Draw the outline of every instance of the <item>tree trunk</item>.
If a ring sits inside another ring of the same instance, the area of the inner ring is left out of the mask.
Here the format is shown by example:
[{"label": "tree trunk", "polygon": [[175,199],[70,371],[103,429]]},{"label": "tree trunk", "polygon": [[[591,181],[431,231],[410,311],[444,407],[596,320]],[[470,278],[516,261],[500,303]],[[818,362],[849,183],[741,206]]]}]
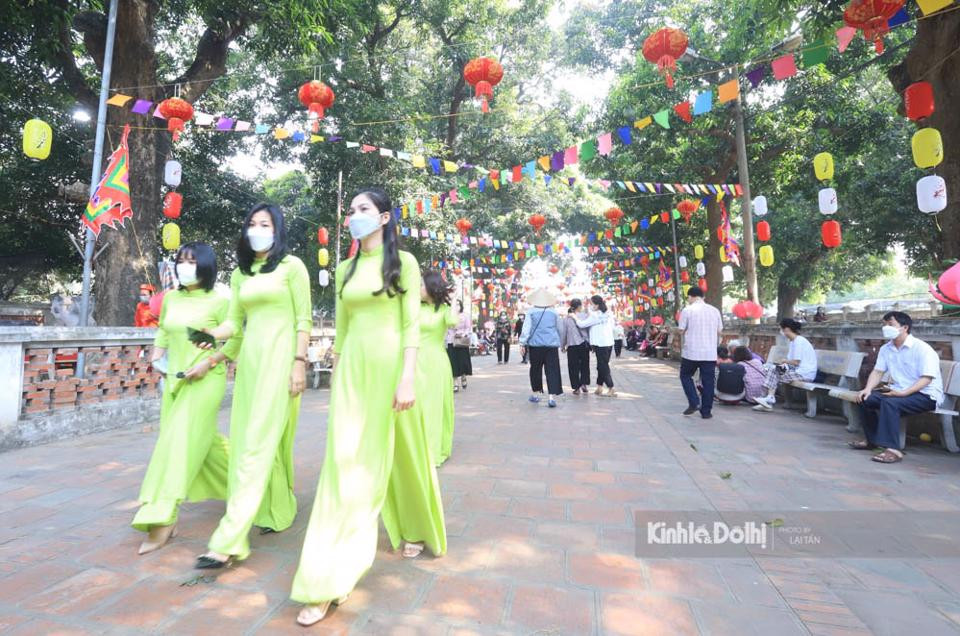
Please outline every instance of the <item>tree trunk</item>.
[{"label": "tree trunk", "polygon": [[785,318],[790,318],[794,317],[794,308],[802,292],[802,287],[796,286],[783,278],[778,279],[778,297],[777,318],[778,322]]},{"label": "tree trunk", "polygon": [[[163,165],[170,147],[170,133],[166,132],[163,120],[132,114],[126,109],[108,108],[108,134],[105,140],[105,158],[119,142],[123,124],[161,130],[132,129],[128,138],[130,158],[129,179],[133,217],[116,228],[101,231],[96,248],[109,244],[95,263],[95,319],[99,325],[132,325],[139,285],[148,281],[158,287],[157,261],[159,220],[162,212],[162,177]],[[162,89],[158,88],[156,61],[153,46],[155,40],[154,23],[156,8],[155,3],[133,0],[119,2],[111,84],[120,87],[138,86],[136,97],[158,102],[164,98]]]},{"label": "tree trunk", "polygon": [[888,76],[894,88],[901,93],[912,83],[927,80],[933,87],[937,110],[921,125],[939,129],[945,150],[943,162],[934,170],[947,182],[948,206],[937,217],[942,230],[939,253],[933,255],[935,262],[943,267],[944,261],[960,260],[960,154],[956,151],[960,146],[960,119],[957,115],[955,105],[960,102],[960,57],[955,49],[960,39],[960,11],[948,11],[917,22],[917,32],[912,47],[902,63],[890,69]]},{"label": "tree trunk", "polygon": [[711,197],[707,207],[707,221],[709,233],[709,240],[705,250],[704,261],[707,274],[706,278],[708,287],[705,297],[706,302],[721,311],[723,297],[722,268],[723,264],[720,260],[719,252],[721,244],[715,230],[721,223],[721,212],[719,203],[716,199]]}]

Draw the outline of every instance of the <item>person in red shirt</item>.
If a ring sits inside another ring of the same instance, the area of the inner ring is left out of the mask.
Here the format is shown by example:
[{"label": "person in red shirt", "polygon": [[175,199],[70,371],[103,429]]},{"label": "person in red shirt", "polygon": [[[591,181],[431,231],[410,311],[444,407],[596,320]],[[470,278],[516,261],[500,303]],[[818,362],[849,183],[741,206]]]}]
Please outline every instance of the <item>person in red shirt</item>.
[{"label": "person in red shirt", "polygon": [[149,306],[150,300],[156,289],[151,284],[141,284],[139,294],[139,301],[136,307],[134,327],[152,327],[154,328],[158,326],[158,317],[151,312]]}]

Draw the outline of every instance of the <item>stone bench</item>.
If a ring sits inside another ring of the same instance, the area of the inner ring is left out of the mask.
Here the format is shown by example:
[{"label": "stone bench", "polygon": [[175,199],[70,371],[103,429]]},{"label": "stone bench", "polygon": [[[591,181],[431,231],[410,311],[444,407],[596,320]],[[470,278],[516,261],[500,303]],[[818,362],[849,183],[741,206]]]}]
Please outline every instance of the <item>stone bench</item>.
[{"label": "stone bench", "polygon": [[659,359],[670,359],[672,347],[674,340],[674,334],[671,330],[665,344],[660,346],[655,347],[656,357]]},{"label": "stone bench", "polygon": [[[940,365],[944,391],[944,398],[941,406],[931,413],[939,417],[941,428],[940,444],[950,452],[955,453],[960,452],[960,447],[957,442],[957,417],[960,413],[956,410],[957,400],[960,394],[960,363],[949,361],[941,361]],[[842,400],[845,404],[856,405],[859,391],[837,389],[830,392],[830,396]],[[917,416],[902,416],[901,420],[900,439],[901,449],[905,446],[907,427],[907,418]]]},{"label": "stone bench", "polygon": [[[831,395],[836,391],[851,391],[856,392],[860,370],[865,354],[860,352],[827,350],[815,350],[817,358],[818,375],[836,376],[840,378],[837,384],[810,382],[799,380],[792,382],[790,386],[805,391],[807,405],[805,416],[811,418],[816,417],[818,409],[818,399],[821,394]],[[859,412],[855,405],[845,400],[841,402],[844,416],[847,421],[847,430],[853,432],[860,431]],[[787,359],[788,346],[779,345],[771,348],[767,362],[780,363]]]}]

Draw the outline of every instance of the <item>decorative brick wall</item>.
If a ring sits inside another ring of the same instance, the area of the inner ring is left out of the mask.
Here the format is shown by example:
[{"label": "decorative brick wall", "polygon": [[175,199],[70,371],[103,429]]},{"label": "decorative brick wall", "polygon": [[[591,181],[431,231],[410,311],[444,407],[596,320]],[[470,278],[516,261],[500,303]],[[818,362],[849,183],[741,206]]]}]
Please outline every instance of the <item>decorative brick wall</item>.
[{"label": "decorative brick wall", "polygon": [[[22,414],[26,416],[44,414],[52,411],[67,410],[94,403],[137,397],[148,399],[158,397],[157,387],[160,376],[152,371],[149,364],[151,346],[145,345],[116,345],[112,346],[73,348],[45,348],[27,349],[24,361],[23,396]],[[75,377],[77,356],[81,351],[86,357],[86,377],[82,379]]]}]

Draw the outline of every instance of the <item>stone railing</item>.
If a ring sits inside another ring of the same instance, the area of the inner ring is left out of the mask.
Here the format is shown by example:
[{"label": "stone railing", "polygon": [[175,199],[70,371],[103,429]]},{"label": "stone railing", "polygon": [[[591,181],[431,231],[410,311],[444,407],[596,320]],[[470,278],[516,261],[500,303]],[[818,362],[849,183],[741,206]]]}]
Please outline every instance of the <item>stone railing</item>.
[{"label": "stone railing", "polygon": [[[149,360],[155,330],[134,328],[0,327],[0,449],[26,445],[93,431],[104,430],[155,420],[159,412],[159,375],[151,371]],[[78,359],[82,356],[86,362],[83,378],[77,376]]]}]

